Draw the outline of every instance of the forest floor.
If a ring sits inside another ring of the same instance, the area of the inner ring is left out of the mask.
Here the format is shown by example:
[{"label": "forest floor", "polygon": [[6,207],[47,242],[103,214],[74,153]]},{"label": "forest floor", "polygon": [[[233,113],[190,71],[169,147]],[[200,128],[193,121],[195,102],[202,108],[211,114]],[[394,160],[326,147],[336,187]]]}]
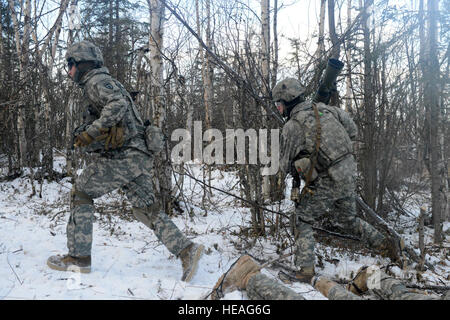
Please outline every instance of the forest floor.
[{"label": "forest floor", "polygon": [[[88,274],[67,273],[52,270],[47,267],[46,260],[50,255],[66,253],[66,226],[69,215],[69,194],[72,185],[69,178],[51,182],[33,182],[26,176],[9,181],[0,181],[0,299],[14,300],[19,299],[145,299],[161,300],[184,299],[201,299],[207,296],[218,279],[241,254],[249,253],[261,262],[277,261],[261,271],[279,282],[278,271],[294,269],[292,256],[280,258],[292,251],[292,239],[285,226],[287,222],[281,219],[279,232],[268,232],[265,237],[248,236],[251,217],[249,208],[243,207],[240,201],[215,189],[204,206],[202,184],[186,176],[183,185],[183,196],[179,201],[181,210],[172,217],[174,222],[190,239],[205,245],[206,250],[200,261],[198,272],[189,284],[180,280],[183,271],[180,262],[161,244],[147,227],[133,219],[127,198],[118,190],[95,200],[94,241],[92,251],[92,272]],[[367,265],[389,266],[389,258],[383,258],[352,240],[344,240],[325,234],[318,234],[316,271],[322,275],[343,283],[352,279],[360,267]],[[435,266],[435,271],[416,272],[414,264],[403,270],[397,266],[390,266],[389,273],[416,286],[450,286],[450,226],[447,221],[444,225],[445,240],[442,246],[437,247],[432,244],[433,229],[425,227],[425,239],[427,251],[426,261]],[[412,247],[418,248],[417,221],[420,203],[427,201],[426,195],[419,199],[413,197],[407,205],[408,215],[392,212],[387,219]],[[238,180],[234,172],[225,172],[213,170],[211,185],[240,197]],[[285,284],[309,300],[326,300],[324,296],[309,285],[295,282]],[[285,200],[271,207],[274,211],[284,212],[293,211],[291,200]],[[223,299],[247,300],[246,291],[235,291],[225,295]],[[202,180],[201,165],[191,164],[186,167],[192,176]],[[63,157],[55,160],[55,170],[61,172],[65,164]],[[269,221],[276,221],[277,215],[269,213],[266,217]]]}]

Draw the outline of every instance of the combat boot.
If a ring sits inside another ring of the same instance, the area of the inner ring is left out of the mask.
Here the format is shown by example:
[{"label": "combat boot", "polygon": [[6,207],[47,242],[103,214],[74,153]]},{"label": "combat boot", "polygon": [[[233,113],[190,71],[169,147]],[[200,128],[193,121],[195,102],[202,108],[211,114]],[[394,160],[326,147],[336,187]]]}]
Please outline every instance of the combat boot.
[{"label": "combat boot", "polygon": [[193,243],[181,251],[179,256],[182,262],[183,274],[181,280],[188,282],[192,279],[195,274],[197,270],[198,262],[204,250],[204,247],[205,246]]},{"label": "combat boot", "polygon": [[234,262],[228,271],[221,276],[213,288],[211,296],[213,300],[219,299],[223,297],[225,293],[230,292],[237,289],[245,290],[247,286],[249,279],[256,274],[259,274],[261,266],[257,263],[248,255],[244,255]]},{"label": "combat boot", "polygon": [[308,285],[311,281],[311,280],[315,275],[314,265],[310,267],[301,267],[301,270],[296,272],[295,274],[295,278],[301,282],[308,283]]},{"label": "combat boot", "polygon": [[91,256],[79,257],[74,257],[67,254],[65,255],[58,255],[49,257],[47,261],[47,265],[52,269],[60,271],[69,271],[83,273],[91,273]]},{"label": "combat boot", "polygon": [[355,294],[360,295],[364,294],[368,289],[367,285],[368,275],[367,271],[368,267],[364,266],[359,269],[359,270],[353,280],[347,284],[346,289],[351,292]]}]

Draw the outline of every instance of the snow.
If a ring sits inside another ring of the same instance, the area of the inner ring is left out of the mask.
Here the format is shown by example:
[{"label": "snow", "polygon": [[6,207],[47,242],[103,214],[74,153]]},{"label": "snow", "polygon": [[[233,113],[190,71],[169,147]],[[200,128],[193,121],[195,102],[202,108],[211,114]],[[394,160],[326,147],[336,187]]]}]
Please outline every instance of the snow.
[{"label": "snow", "polygon": [[[41,185],[34,181],[35,195],[29,178],[20,178],[0,184],[0,299],[14,300],[19,299],[141,299],[164,300],[185,299],[194,300],[206,297],[218,279],[240,255],[246,252],[265,261],[278,259],[277,241],[271,237],[244,244],[237,234],[249,224],[250,216],[248,208],[240,207],[232,197],[214,190],[206,216],[202,204],[202,189],[199,183],[185,176],[183,191],[185,201],[180,203],[185,211],[171,219],[190,239],[205,245],[206,252],[200,261],[197,273],[190,283],[181,281],[182,270],[180,261],[161,244],[147,227],[128,216],[124,219],[115,214],[95,212],[94,241],[92,251],[92,272],[88,274],[54,271],[45,264],[50,255],[66,253],[66,225],[69,215],[69,194],[71,187],[70,178],[50,182],[44,181],[42,187],[42,199],[38,196]],[[336,257],[334,261],[323,261],[323,266],[318,271],[323,275],[336,279],[351,279],[362,265],[386,265],[389,261],[376,256],[340,251],[318,244],[316,250],[323,255]],[[212,175],[212,185],[239,196],[236,173],[213,170]],[[438,265],[441,277],[427,272],[425,278],[433,284],[441,285],[448,282],[450,263],[441,251],[428,260]],[[95,200],[96,207],[130,208],[122,192],[116,191]],[[327,299],[309,285],[296,282],[285,284],[309,300]],[[224,300],[248,300],[245,291],[234,291],[225,295]],[[202,179],[201,165],[192,162],[188,166],[190,174]],[[262,272],[278,281],[278,269],[267,267]],[[292,209],[290,201],[286,200],[272,209],[284,211]],[[64,158],[56,158],[55,169],[61,171],[64,165]],[[292,256],[282,260],[293,269]],[[404,271],[398,268],[394,272],[404,276]]]}]

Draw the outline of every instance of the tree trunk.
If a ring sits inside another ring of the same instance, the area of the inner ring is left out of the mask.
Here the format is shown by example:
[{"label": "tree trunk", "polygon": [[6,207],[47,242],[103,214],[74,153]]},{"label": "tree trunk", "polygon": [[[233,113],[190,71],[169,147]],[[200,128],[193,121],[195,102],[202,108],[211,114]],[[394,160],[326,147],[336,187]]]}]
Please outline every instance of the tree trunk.
[{"label": "tree trunk", "polygon": [[[204,53],[203,47],[199,43],[199,51],[202,62],[203,97],[204,98],[205,114],[205,127],[207,133],[211,127],[211,115],[213,92],[213,69],[211,65],[211,57],[207,54]],[[211,22],[211,0],[206,0],[206,28],[205,32],[206,44],[208,48],[212,49]],[[211,167],[207,163],[204,168],[203,175],[204,180],[206,180],[207,185],[211,185]],[[201,34],[200,14],[199,9],[198,0],[196,1],[198,33]],[[203,203],[210,198],[212,191],[210,188],[204,188]],[[208,135],[205,137],[206,141],[210,142],[212,137]]]},{"label": "tree trunk", "polygon": [[[151,77],[150,81],[151,91],[151,98],[150,102],[153,113],[153,123],[164,131],[166,126],[166,111],[163,93],[163,62],[162,58],[163,42],[163,27],[165,16],[165,6],[158,0],[148,0],[150,11],[150,36],[149,40]],[[155,184],[155,188],[159,193],[161,201],[161,207],[167,214],[171,214],[172,210],[172,170],[169,161],[170,155],[168,145],[168,141],[166,141],[166,147],[155,160],[156,175]]]},{"label": "tree trunk", "polygon": [[420,258],[419,269],[420,271],[424,271],[425,254],[425,249],[424,228],[424,221],[426,213],[426,211],[425,207],[421,207],[420,210],[418,231],[419,239],[418,244],[420,252]]},{"label": "tree trunk", "polygon": [[330,58],[332,58],[339,59],[340,51],[340,43],[336,34],[335,25],[335,19],[334,15],[335,7],[335,1],[333,0],[328,0],[328,13],[329,33],[332,45]]},{"label": "tree trunk", "polygon": [[[426,109],[424,101],[424,88],[425,84],[423,78],[426,72],[425,59],[425,49],[426,45],[425,26],[424,0],[420,0],[419,3],[418,21],[419,23],[419,65],[421,66],[422,78],[418,83],[419,89],[418,114],[422,116],[417,117],[417,121],[416,124],[417,128],[422,127],[423,133],[420,137],[418,150],[417,151],[417,157],[419,162],[418,167],[422,175],[425,166],[429,169],[428,153],[427,149],[428,145],[427,141],[427,127],[429,122],[426,118],[429,114]],[[423,127],[421,119],[425,114],[425,118],[423,122]]]},{"label": "tree trunk", "polygon": [[[443,195],[443,200],[442,221],[446,221],[450,222],[450,166],[449,161],[450,157],[449,148],[444,139],[449,136],[450,132],[450,120],[449,116],[448,107],[444,101],[448,100],[448,94],[444,93],[445,85],[441,85],[441,112],[442,120],[440,137],[442,150],[441,153],[441,160],[443,164],[443,173],[441,178],[443,187],[442,191]],[[445,74],[444,79],[449,79],[450,69],[450,43],[447,48],[447,65]]]},{"label": "tree trunk", "polygon": [[[417,254],[413,248],[405,244],[401,236],[385,221],[370,207],[360,198],[358,196],[356,199],[357,206],[358,204],[362,210],[365,220],[371,224],[378,229],[384,230],[391,238],[395,240],[399,247],[396,249],[401,249],[400,247],[404,247],[404,250],[411,260],[418,263],[420,262],[420,258]],[[429,263],[425,262],[425,264],[430,270],[434,270],[434,266]]]},{"label": "tree trunk", "polygon": [[[328,15],[329,29],[329,33],[332,45],[331,51],[330,58],[339,59],[340,53],[340,42],[337,37],[335,27],[335,17],[334,19],[335,4],[334,0],[328,0]],[[340,101],[337,89],[335,93],[334,91],[331,95],[329,104],[340,108]]]},{"label": "tree trunk", "polygon": [[[69,96],[67,102],[65,106],[65,117],[66,121],[65,125],[66,159],[66,171],[69,176],[73,176],[74,172],[76,172],[77,154],[74,150],[73,145],[73,139],[72,135],[74,128],[74,119],[76,103],[76,99],[75,86],[71,80],[69,83]],[[69,29],[68,35],[67,46],[70,47],[73,42],[73,34],[75,25],[71,24],[72,29]],[[76,11],[75,9],[77,5],[77,0],[71,0],[70,7],[71,7],[70,14],[74,16]],[[68,18],[72,20],[75,21],[73,16]]]},{"label": "tree trunk", "polygon": [[325,12],[326,8],[325,6],[327,0],[321,0],[320,10],[319,25],[318,46],[315,54],[316,62],[315,61],[316,66],[320,63],[321,59],[324,55],[325,51],[324,36],[325,16]]},{"label": "tree trunk", "polygon": [[437,24],[438,0],[428,0],[427,4],[428,18],[428,29],[426,63],[426,72],[424,75],[425,90],[424,91],[424,102],[428,109],[429,117],[426,118],[430,121],[428,126],[430,157],[431,191],[432,201],[432,212],[434,228],[434,242],[438,244],[442,242],[442,224],[441,217],[442,213],[441,184],[441,180],[440,175],[442,174],[439,151],[440,151],[438,132],[440,122],[439,119],[440,108],[439,103],[439,93],[438,84],[440,81],[440,76],[439,64],[437,54]]},{"label": "tree trunk", "polygon": [[[273,38],[273,45],[272,56],[273,58],[271,74],[271,88],[275,87],[277,81],[279,53],[278,36],[278,0],[274,0],[273,9],[273,32],[272,30]],[[271,177],[271,201],[281,201],[284,199],[285,181],[286,175],[280,169],[277,174]],[[279,217],[277,214],[276,219],[276,229],[279,225]]]},{"label": "tree trunk", "polygon": [[278,53],[279,49],[278,44],[278,0],[274,0],[273,11],[274,9],[273,18],[273,52],[272,50],[273,58],[272,73],[271,88],[275,87],[277,81],[278,65]]},{"label": "tree trunk", "polygon": [[[9,0],[9,4],[13,21],[15,32],[16,51],[19,58],[19,67],[20,83],[26,83],[28,78],[29,50],[29,44],[31,33],[31,0],[26,0],[24,12],[24,22],[22,42],[20,38],[20,27],[17,15],[15,11],[15,5],[13,0]],[[26,85],[24,85],[19,98],[20,102],[17,106],[17,120],[18,142],[18,158],[19,170],[27,165],[27,143],[25,131],[25,109],[28,98]]]},{"label": "tree trunk", "polygon": [[[269,10],[270,0],[261,0],[261,55],[262,59],[261,63],[262,65],[262,92],[263,96],[268,97],[270,96],[270,15]],[[271,189],[269,176],[266,175],[262,177],[262,196],[265,202],[266,201],[270,200],[270,193]],[[266,106],[261,108],[261,114],[263,121],[263,128],[268,128],[268,118],[266,109],[270,106]],[[260,147],[263,154],[267,154],[267,146],[262,144],[258,147]],[[270,103],[267,99],[266,104]],[[261,221],[265,221],[262,218]]]},{"label": "tree trunk", "polygon": [[[371,44],[370,40],[371,38],[370,26],[369,25],[371,8],[370,8],[362,14],[362,20],[364,39],[364,72],[363,99],[364,121],[362,133],[363,135],[363,153],[361,159],[362,165],[364,198],[370,207],[375,207],[376,203],[377,170],[376,141],[375,137],[376,129],[375,106],[375,101],[373,79],[373,74]],[[367,0],[366,1],[365,7],[367,4]]]},{"label": "tree trunk", "polygon": [[[352,92],[351,69],[351,46],[348,42],[345,49],[346,60],[347,64],[346,69],[347,69],[346,82],[345,105],[345,110],[350,113],[353,114],[352,105]],[[352,0],[347,0],[347,28],[350,28],[352,22],[351,20],[351,16]]]},{"label": "tree trunk", "polygon": [[[44,118],[42,123],[44,135],[48,140],[43,139],[44,143],[42,146],[42,151],[43,155],[42,164],[44,170],[51,179],[53,175],[53,149],[55,142],[55,136],[52,132],[51,119],[51,103],[50,99],[51,95],[50,80],[53,76],[53,68],[56,51],[62,26],[62,17],[66,10],[70,0],[63,0],[61,4],[57,18],[54,24],[47,35],[41,50],[37,50],[37,60],[41,67],[40,78],[42,87],[44,110]],[[48,49],[50,42],[53,37],[55,35],[52,47],[51,47],[46,64],[43,63],[42,58],[43,53]],[[36,44],[37,42],[37,34],[36,36]]]}]

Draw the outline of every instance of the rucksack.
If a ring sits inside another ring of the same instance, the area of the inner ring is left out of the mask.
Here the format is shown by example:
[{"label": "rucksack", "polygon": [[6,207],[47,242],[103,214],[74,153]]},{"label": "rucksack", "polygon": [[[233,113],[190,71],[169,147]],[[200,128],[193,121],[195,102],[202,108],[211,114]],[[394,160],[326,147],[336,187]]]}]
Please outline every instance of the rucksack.
[{"label": "rucksack", "polygon": [[[318,102],[317,107],[319,112],[319,116],[321,129],[321,139],[318,160],[320,166],[327,168],[347,155],[352,153],[352,143],[348,134],[343,125],[339,122],[337,114],[334,113],[332,108],[334,108]],[[298,122],[305,133],[305,145],[306,151],[310,154],[314,151],[316,140],[316,120],[312,106],[309,108],[302,108],[290,117]]]}]

